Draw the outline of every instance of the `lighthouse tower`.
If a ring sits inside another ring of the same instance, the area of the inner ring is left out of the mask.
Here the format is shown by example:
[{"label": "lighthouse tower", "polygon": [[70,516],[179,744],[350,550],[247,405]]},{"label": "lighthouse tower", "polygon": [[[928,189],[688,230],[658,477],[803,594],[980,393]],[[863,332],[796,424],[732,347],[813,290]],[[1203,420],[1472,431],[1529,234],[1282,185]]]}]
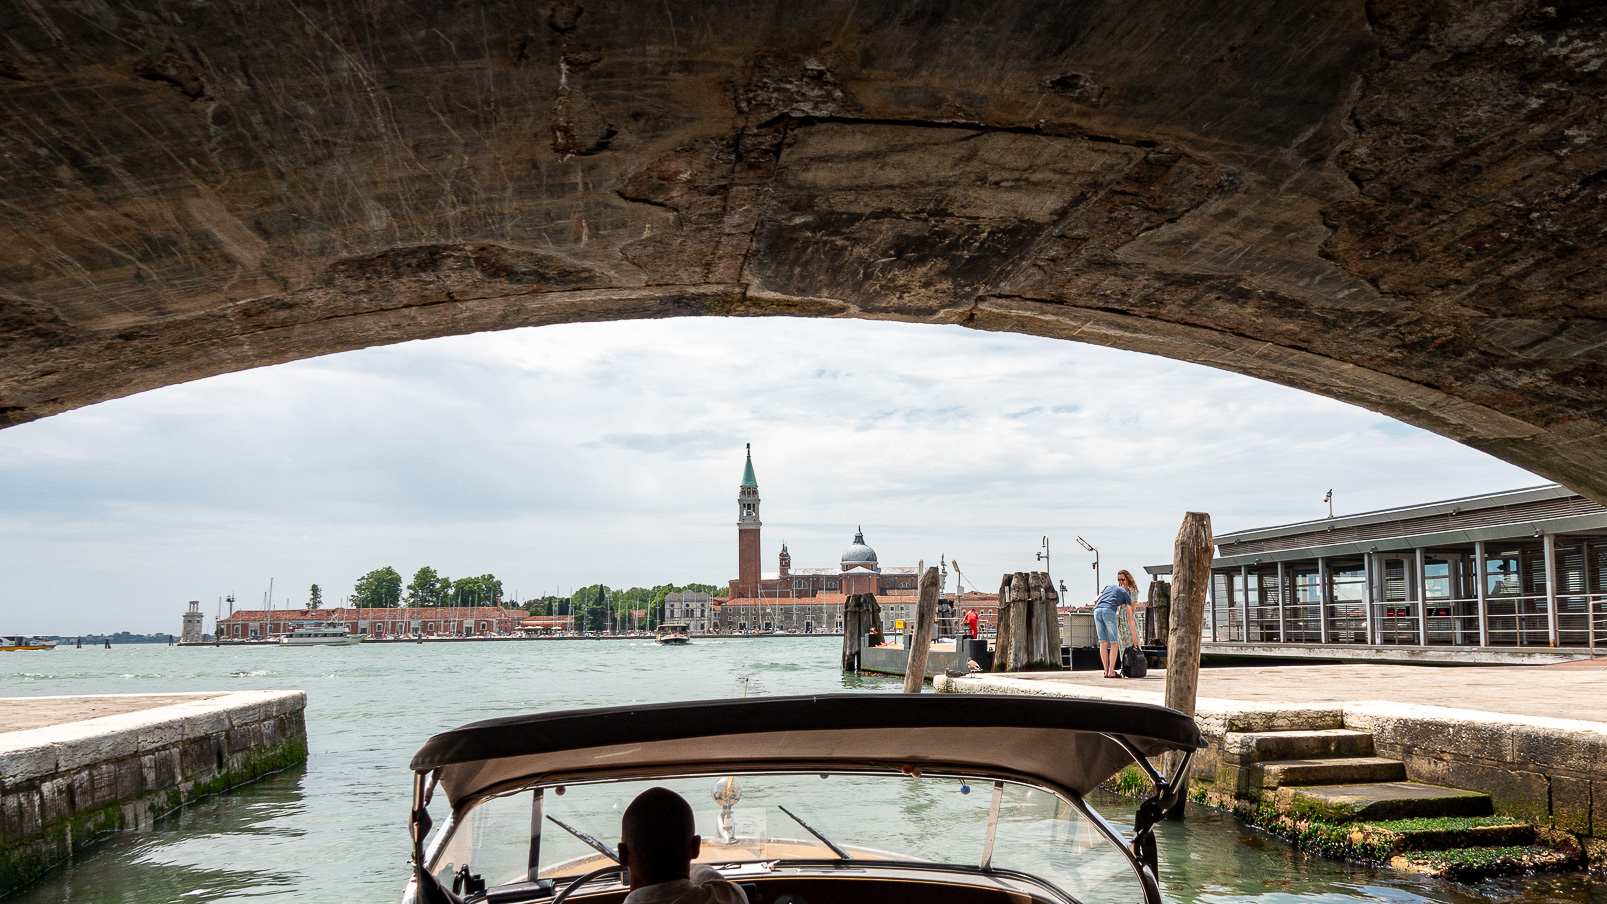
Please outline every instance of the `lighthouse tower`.
[{"label": "lighthouse tower", "polygon": [[183,615],[181,635],[181,644],[201,644],[204,640],[204,615],[199,608],[199,601],[191,600],[189,604],[189,608]]},{"label": "lighthouse tower", "polygon": [[738,496],[738,577],[731,587],[732,598],[754,598],[758,596],[760,577],[760,499],[751,457],[751,444],[749,444],[743,477]]}]

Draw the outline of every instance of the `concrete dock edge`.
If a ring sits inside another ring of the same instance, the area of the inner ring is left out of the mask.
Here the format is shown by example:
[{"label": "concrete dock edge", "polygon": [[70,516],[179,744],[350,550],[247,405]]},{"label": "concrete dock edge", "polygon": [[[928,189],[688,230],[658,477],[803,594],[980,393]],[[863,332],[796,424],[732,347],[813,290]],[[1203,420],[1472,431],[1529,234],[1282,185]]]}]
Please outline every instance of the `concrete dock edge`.
[{"label": "concrete dock edge", "polygon": [[[232,788],[306,761],[305,694],[297,690],[161,695],[188,699],[131,712],[0,733],[0,896],[19,888],[110,832],[149,827],[155,819],[199,798]],[[42,706],[71,699],[42,697],[27,701]],[[127,700],[145,695],[109,695],[96,700]]]}]

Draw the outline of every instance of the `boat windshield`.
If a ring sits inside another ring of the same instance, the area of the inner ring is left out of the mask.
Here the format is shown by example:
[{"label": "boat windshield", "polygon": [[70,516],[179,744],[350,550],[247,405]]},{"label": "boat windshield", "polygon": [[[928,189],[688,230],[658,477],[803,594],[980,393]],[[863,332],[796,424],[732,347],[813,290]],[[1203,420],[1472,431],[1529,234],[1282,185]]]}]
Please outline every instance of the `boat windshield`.
[{"label": "boat windshield", "polygon": [[[538,879],[578,876],[614,863],[581,835],[609,849],[617,847],[622,814],[636,795],[653,786],[669,787],[691,803],[702,844],[699,860],[728,872],[751,875],[753,870],[786,869],[788,861],[835,861],[841,853],[866,866],[900,867],[934,863],[976,870],[986,864],[995,871],[1026,873],[1080,901],[1143,900],[1142,888],[1127,858],[1072,804],[1047,790],[1022,784],[937,775],[751,773],[635,782],[605,782],[525,790],[482,801],[460,819],[435,861],[437,878],[449,886],[465,865],[490,888],[526,883],[534,860]],[[539,824],[533,855],[531,835]]]}]

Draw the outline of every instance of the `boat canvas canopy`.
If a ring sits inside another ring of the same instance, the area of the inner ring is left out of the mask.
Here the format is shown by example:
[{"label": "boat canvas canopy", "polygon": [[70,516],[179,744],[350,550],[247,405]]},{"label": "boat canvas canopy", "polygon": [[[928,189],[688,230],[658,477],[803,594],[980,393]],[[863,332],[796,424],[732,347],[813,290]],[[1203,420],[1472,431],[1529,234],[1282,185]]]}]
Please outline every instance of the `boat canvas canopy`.
[{"label": "boat canvas canopy", "polygon": [[989,695],[840,694],[666,703],[547,713],[482,721],[434,736],[416,753],[410,767],[420,775],[438,770],[439,784],[454,810],[483,794],[524,783],[697,774],[701,772],[857,769],[916,769],[1019,778],[1085,794],[1134,760],[1124,741],[1145,757],[1205,747],[1199,728],[1189,716],[1160,706],[1065,698]]}]

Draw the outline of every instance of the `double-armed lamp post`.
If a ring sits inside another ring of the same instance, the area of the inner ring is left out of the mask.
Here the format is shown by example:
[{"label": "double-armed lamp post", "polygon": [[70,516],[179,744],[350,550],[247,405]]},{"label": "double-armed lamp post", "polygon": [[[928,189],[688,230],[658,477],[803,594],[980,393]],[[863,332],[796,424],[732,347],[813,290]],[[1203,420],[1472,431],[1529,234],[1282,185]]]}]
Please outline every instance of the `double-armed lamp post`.
[{"label": "double-armed lamp post", "polygon": [[1077,542],[1086,550],[1094,554],[1094,559],[1092,566],[1095,573],[1095,584],[1096,596],[1100,593],[1101,587],[1099,569],[1099,550],[1079,535],[1076,538]]}]

